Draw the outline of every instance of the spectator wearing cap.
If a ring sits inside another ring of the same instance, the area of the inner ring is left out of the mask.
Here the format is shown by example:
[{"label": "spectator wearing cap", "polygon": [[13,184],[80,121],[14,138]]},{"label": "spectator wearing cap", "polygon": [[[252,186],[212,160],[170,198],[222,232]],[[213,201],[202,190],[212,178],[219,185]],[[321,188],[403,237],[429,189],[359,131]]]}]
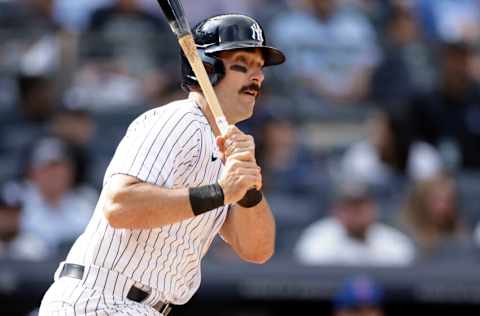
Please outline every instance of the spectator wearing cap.
[{"label": "spectator wearing cap", "polygon": [[415,253],[412,241],[399,231],[377,220],[378,205],[368,185],[351,181],[343,181],[337,187],[333,206],[332,215],[311,224],[301,235],[295,247],[295,256],[300,263],[308,265],[337,265],[384,266],[401,266],[410,264],[414,259]]},{"label": "spectator wearing cap", "polygon": [[23,187],[22,205],[19,234],[17,243],[25,245],[17,249],[23,249],[19,255],[25,257],[33,259],[41,259],[47,256],[54,255],[78,236],[84,229],[95,206],[96,192],[88,187],[74,188],[75,170],[70,151],[66,144],[56,138],[49,137],[41,139],[34,144],[29,159],[27,174],[27,178]]},{"label": "spectator wearing cap", "polygon": [[384,316],[383,308],[384,292],[380,285],[375,282],[371,279],[365,276],[357,276],[344,282],[344,283],[336,293],[333,301],[334,305],[334,316]]}]

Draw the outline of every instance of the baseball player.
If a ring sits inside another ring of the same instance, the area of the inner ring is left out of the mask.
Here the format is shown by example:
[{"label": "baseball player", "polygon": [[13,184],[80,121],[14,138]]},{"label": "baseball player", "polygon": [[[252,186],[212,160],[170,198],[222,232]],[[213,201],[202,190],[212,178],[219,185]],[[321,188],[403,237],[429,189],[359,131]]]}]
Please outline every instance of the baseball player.
[{"label": "baseball player", "polygon": [[[217,232],[243,260],[261,264],[271,257],[274,251],[275,229],[274,219],[265,197],[252,187],[260,189],[262,185],[261,171],[255,160],[253,138],[232,125],[224,136],[215,137],[210,124],[214,119],[201,92],[194,74],[186,59],[182,56],[182,86],[189,91],[189,97],[148,111],[133,121],[119,145],[106,172],[102,191],[93,216],[85,231],[76,241],[65,260],[59,266],[54,276],[55,281],[44,296],[39,315],[167,315],[174,305],[186,304],[199,287],[201,279],[201,261]],[[253,19],[244,15],[231,14],[212,17],[201,22],[191,30],[228,122],[233,124],[251,117],[258,92],[264,80],[263,67],[284,63],[285,57],[278,49],[267,46],[261,26]]]}]

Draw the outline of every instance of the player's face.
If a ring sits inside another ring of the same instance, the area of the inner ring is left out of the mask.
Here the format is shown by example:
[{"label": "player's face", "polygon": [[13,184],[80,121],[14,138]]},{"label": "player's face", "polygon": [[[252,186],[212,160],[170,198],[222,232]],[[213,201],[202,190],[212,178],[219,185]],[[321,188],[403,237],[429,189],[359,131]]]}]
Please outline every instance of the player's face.
[{"label": "player's face", "polygon": [[59,161],[54,161],[32,169],[30,176],[31,180],[38,188],[43,195],[47,197],[60,196],[70,190],[73,184],[74,176],[73,166],[69,160],[61,160]]},{"label": "player's face", "polygon": [[375,222],[377,214],[377,208],[373,200],[368,197],[360,197],[358,198],[351,198],[340,202],[337,208],[337,217],[345,228],[351,237],[362,240],[365,239],[369,227]]},{"label": "player's face", "polygon": [[220,103],[229,122],[234,123],[247,119],[253,114],[254,105],[264,79],[263,68],[264,60],[260,49],[253,50],[238,50],[226,52],[222,52],[219,57],[222,59],[225,67],[225,76],[215,88]]}]

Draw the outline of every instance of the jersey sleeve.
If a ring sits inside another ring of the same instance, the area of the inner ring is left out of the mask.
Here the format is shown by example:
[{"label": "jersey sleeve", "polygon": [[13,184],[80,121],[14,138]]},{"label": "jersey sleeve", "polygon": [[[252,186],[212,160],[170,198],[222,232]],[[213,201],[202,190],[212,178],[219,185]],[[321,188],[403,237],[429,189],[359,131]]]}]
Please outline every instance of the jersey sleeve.
[{"label": "jersey sleeve", "polygon": [[177,177],[182,174],[195,163],[198,158],[198,142],[200,141],[198,124],[190,112],[170,113],[166,112],[148,117],[140,117],[131,124],[126,134],[119,144],[106,173],[105,179],[114,174],[124,174],[133,176],[143,181],[161,186],[170,187],[175,185]]}]

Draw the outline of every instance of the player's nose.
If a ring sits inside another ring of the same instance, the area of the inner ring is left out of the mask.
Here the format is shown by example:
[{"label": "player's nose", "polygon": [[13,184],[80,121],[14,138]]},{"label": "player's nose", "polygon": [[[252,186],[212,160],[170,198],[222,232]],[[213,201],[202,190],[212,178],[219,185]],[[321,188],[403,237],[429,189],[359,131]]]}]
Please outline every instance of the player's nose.
[{"label": "player's nose", "polygon": [[263,70],[263,68],[259,68],[252,71],[252,75],[251,75],[250,79],[255,82],[256,82],[260,87],[263,82],[265,78]]}]

